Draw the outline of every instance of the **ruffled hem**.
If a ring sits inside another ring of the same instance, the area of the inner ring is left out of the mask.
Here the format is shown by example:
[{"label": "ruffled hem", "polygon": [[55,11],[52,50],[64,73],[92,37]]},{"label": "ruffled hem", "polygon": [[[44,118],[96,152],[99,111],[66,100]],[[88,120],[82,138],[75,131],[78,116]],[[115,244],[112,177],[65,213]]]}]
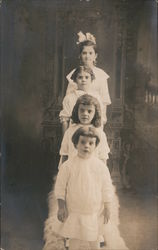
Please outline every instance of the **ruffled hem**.
[{"label": "ruffled hem", "polygon": [[[119,201],[118,197],[116,193],[115,187],[116,186],[112,185],[113,189],[113,199],[111,204],[110,219],[111,223],[117,225],[117,227],[120,223],[119,216],[119,210],[120,204],[119,206]],[[57,206],[57,201],[55,197],[54,190],[54,185],[51,191],[48,196],[48,205],[49,213],[48,218],[55,215],[56,213],[57,215],[58,204]],[[54,182],[56,179],[56,177],[54,177]]]},{"label": "ruffled hem", "polygon": [[44,238],[45,243],[43,249],[44,250],[65,250],[64,239],[64,238],[59,235],[55,234],[50,227],[50,223],[47,221],[46,220],[45,227],[45,234],[46,238]]},{"label": "ruffled hem", "polygon": [[113,250],[129,250],[129,248],[127,247],[125,242],[123,238],[121,237],[120,232],[117,226],[114,224],[110,222],[104,226],[104,231],[103,236],[106,243],[106,249]]},{"label": "ruffled hem", "polygon": [[55,233],[60,235],[65,238],[73,238],[81,240],[92,241],[96,241],[98,237],[99,232],[99,228],[97,214],[87,215],[83,215],[75,213],[70,213],[70,214],[64,223],[60,222],[57,218],[56,216],[51,216],[53,217],[49,218],[49,225],[51,225],[51,228]]}]

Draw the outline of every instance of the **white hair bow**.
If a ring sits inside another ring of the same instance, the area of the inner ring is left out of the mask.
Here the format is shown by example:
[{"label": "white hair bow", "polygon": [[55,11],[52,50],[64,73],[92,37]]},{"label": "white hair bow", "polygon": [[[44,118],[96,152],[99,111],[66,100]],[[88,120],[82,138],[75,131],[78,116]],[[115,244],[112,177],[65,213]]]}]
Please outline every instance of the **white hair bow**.
[{"label": "white hair bow", "polygon": [[94,36],[90,33],[83,34],[83,32],[81,31],[77,33],[78,37],[78,39],[77,44],[81,44],[79,43],[86,41],[90,41],[94,43],[95,44],[96,44],[96,40]]}]

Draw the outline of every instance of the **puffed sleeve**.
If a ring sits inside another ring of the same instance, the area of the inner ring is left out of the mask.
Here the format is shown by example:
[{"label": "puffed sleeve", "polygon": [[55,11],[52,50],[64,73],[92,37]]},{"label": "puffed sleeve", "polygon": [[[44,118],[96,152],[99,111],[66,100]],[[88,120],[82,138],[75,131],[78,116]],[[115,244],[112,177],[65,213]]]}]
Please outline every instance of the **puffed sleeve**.
[{"label": "puffed sleeve", "polygon": [[102,70],[101,69],[100,78],[100,94],[102,98],[103,104],[106,105],[110,105],[111,103],[111,99],[109,93],[108,84],[108,80],[109,76]]},{"label": "puffed sleeve", "polygon": [[102,186],[102,192],[103,202],[112,202],[114,194],[114,190],[113,188],[112,181],[109,171],[109,170],[105,165],[103,166],[102,181],[103,181]]},{"label": "puffed sleeve", "polygon": [[99,129],[100,135],[100,142],[98,146],[98,155],[99,159],[103,160],[107,160],[109,157],[108,155],[110,151],[109,145],[108,144],[106,135],[102,129]]},{"label": "puffed sleeve", "polygon": [[56,181],[55,188],[55,193],[56,199],[60,199],[65,200],[66,193],[66,189],[69,176],[69,172],[70,170],[68,165],[68,161],[65,162],[60,166]]},{"label": "puffed sleeve", "polygon": [[69,127],[65,132],[62,140],[60,151],[60,155],[69,155],[69,129],[70,131]]},{"label": "puffed sleeve", "polygon": [[71,78],[72,75],[75,70],[74,68],[66,77],[66,78],[68,82],[67,90],[66,91],[66,95],[70,94],[71,93],[75,90],[77,90],[77,85]]},{"label": "puffed sleeve", "polygon": [[71,100],[70,95],[68,95],[64,97],[62,105],[63,105],[63,109],[60,111],[59,116],[61,122],[65,121],[69,121],[71,116],[72,110]]}]

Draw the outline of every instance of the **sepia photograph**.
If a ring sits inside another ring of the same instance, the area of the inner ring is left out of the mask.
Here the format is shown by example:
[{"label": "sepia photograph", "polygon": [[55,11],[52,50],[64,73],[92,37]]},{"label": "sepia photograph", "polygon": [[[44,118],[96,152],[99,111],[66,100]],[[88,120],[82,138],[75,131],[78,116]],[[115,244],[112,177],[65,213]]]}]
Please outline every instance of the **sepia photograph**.
[{"label": "sepia photograph", "polygon": [[158,0],[0,0],[1,20],[1,95],[0,124],[1,132],[0,136],[1,144],[0,150],[1,182],[1,241],[0,250],[158,250],[158,115],[157,46],[157,14]]}]

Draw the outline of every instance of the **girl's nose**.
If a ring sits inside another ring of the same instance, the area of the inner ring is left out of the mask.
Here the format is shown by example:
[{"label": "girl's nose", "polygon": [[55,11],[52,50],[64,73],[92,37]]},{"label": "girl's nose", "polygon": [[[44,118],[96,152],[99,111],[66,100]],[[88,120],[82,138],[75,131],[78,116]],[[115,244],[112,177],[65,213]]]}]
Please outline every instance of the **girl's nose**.
[{"label": "girl's nose", "polygon": [[84,115],[87,115],[88,113],[88,111],[86,109],[84,112]]},{"label": "girl's nose", "polygon": [[85,79],[87,78],[83,77],[82,80],[84,82],[87,80]]},{"label": "girl's nose", "polygon": [[85,147],[88,148],[89,144],[87,143],[89,142],[85,143]]}]

